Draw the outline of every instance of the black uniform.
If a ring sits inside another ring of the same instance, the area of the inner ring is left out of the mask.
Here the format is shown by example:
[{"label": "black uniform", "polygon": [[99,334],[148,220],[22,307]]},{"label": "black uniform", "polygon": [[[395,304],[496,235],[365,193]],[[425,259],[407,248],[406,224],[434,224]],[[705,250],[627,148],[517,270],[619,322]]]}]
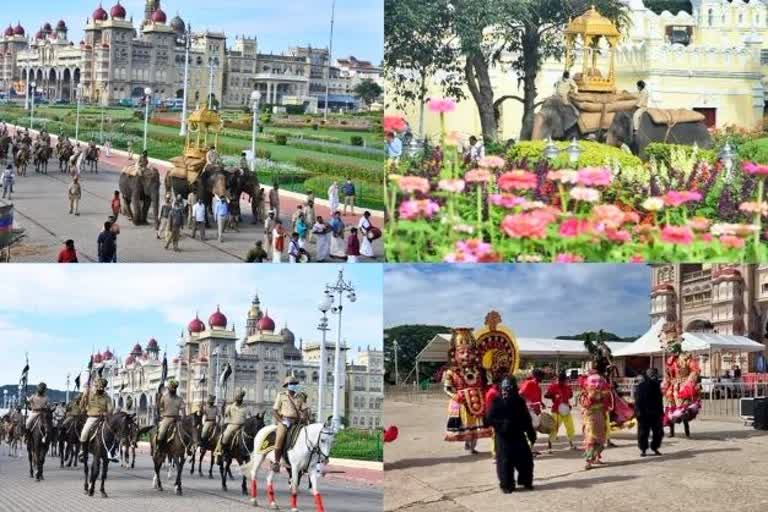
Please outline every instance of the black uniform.
[{"label": "black uniform", "polygon": [[530,414],[526,405],[515,389],[506,400],[501,394],[491,402],[487,415],[487,421],[495,430],[496,463],[497,473],[502,491],[509,492],[515,489],[515,480],[514,471],[517,470],[517,483],[526,487],[531,487],[533,480],[533,458],[530,446],[536,441],[536,433],[533,427]]},{"label": "black uniform", "polygon": [[652,439],[650,444],[650,448],[655,451],[659,449],[663,436],[663,397],[659,380],[645,377],[634,389],[635,410],[638,423],[638,446],[641,452],[645,453],[649,446],[648,440],[649,434],[652,434]]}]

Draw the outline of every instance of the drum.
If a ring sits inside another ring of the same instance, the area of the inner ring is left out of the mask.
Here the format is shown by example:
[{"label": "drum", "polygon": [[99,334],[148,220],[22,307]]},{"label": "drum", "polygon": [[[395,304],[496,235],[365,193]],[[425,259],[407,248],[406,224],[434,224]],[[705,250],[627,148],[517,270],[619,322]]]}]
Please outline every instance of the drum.
[{"label": "drum", "polygon": [[558,407],[558,414],[562,416],[565,416],[570,414],[570,410],[571,410],[570,406],[566,403],[560,403]]},{"label": "drum", "polygon": [[382,233],[380,229],[374,226],[371,226],[367,233],[367,237],[371,242],[376,240],[382,236]]},{"label": "drum", "polygon": [[532,422],[534,429],[538,429],[538,428],[540,424],[540,416],[535,414],[533,411],[529,410],[529,411],[531,415]]},{"label": "drum", "polygon": [[541,433],[548,434],[554,430],[556,423],[552,415],[544,411],[541,413],[540,420],[540,424],[536,429]]}]

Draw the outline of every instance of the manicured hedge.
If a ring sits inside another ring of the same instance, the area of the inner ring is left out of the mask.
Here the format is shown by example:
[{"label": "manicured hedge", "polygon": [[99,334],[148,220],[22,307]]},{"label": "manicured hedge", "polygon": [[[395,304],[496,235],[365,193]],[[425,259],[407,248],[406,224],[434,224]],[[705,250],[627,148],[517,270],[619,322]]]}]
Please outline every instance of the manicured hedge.
[{"label": "manicured hedge", "polygon": [[768,164],[768,138],[760,138],[743,143],[738,149],[738,153],[741,159],[762,164]]},{"label": "manicured hedge", "polygon": [[300,157],[295,160],[296,165],[315,173],[323,175],[348,176],[354,179],[361,179],[367,181],[374,181],[379,184],[383,184],[384,174],[383,165],[381,170],[372,170],[365,167],[349,163],[326,160],[307,157]]},{"label": "manicured hedge", "polygon": [[[579,160],[574,164],[570,162],[565,150],[571,142],[561,141],[554,143],[561,152],[552,163],[553,167],[558,168],[588,167],[595,166],[613,165],[617,162],[622,168],[631,167],[642,167],[642,162],[639,157],[628,153],[618,148],[604,144],[588,141],[579,141],[579,145],[582,150]],[[520,141],[507,151],[507,160],[513,162],[527,160],[532,166],[545,159],[543,152],[547,141]]]}]

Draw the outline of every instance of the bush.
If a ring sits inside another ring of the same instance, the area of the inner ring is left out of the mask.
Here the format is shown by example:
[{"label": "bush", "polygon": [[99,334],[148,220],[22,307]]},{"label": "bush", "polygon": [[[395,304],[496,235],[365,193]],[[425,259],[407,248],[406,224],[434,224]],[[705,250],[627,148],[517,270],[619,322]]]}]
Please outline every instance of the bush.
[{"label": "bush", "polygon": [[285,106],[286,112],[287,114],[292,115],[301,115],[305,113],[305,107],[302,105],[287,105]]},{"label": "bush", "polygon": [[738,153],[741,159],[762,164],[768,164],[768,138],[761,138],[759,139],[751,140],[743,143],[738,149]]},{"label": "bush", "polygon": [[264,113],[259,115],[259,117],[261,124],[266,125],[266,124],[270,124],[271,122],[272,117],[270,113]]},{"label": "bush", "polygon": [[319,125],[317,123],[313,123],[315,124],[312,124],[312,129],[316,131],[319,130]]},{"label": "bush", "polygon": [[331,456],[335,458],[353,459],[383,462],[383,434],[381,430],[371,432],[347,428],[338,433],[335,438],[331,452]]},{"label": "bush", "polygon": [[[356,195],[356,205],[365,208],[380,210],[384,210],[383,180],[375,182],[363,181],[365,182],[355,181]],[[329,175],[315,176],[309,179],[304,182],[302,191],[308,190],[319,191],[326,191],[334,181],[340,185],[344,183],[346,176],[337,174],[338,175]]]},{"label": "bush", "polygon": [[385,158],[385,154],[382,150],[375,148],[369,148],[322,142],[310,140],[305,140],[293,138],[290,142],[291,147],[312,151],[364,159],[383,162]]},{"label": "bush", "polygon": [[[579,145],[583,152],[576,164],[571,164],[565,150],[570,143],[565,141],[555,143],[561,152],[552,163],[553,168],[565,168],[599,166],[618,164],[621,168],[634,167],[642,167],[642,162],[639,157],[625,152],[618,148],[604,144],[588,141],[579,141]],[[532,166],[545,159],[543,152],[547,141],[520,141],[507,151],[507,161],[518,162],[525,160]]]},{"label": "bush", "polygon": [[275,143],[279,145],[283,145],[283,146],[287,145],[287,136],[282,134],[275,136]]},{"label": "bush", "polygon": [[[645,153],[649,160],[653,159],[657,162],[666,164],[667,166],[671,166],[672,152],[682,152],[686,158],[691,158],[694,154],[694,146],[673,144],[657,143],[651,143],[645,149]],[[717,153],[713,150],[696,148],[696,157],[698,161],[704,161],[712,165],[717,160]]]},{"label": "bush", "polygon": [[382,185],[384,177],[383,165],[380,170],[374,170],[361,166],[349,163],[332,161],[308,157],[300,157],[295,160],[296,165],[317,174],[324,175],[337,175],[348,176],[366,181],[373,181]]},{"label": "bush", "polygon": [[363,137],[358,135],[355,135],[350,137],[350,143],[355,146],[362,146],[364,145],[364,141]]}]

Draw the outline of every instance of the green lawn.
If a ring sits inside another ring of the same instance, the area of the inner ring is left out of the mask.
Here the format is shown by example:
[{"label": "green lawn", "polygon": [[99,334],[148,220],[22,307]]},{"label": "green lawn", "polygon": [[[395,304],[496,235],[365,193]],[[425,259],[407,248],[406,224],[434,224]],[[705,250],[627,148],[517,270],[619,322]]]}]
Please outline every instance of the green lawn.
[{"label": "green lawn", "polygon": [[331,452],[331,456],[335,458],[353,459],[371,461],[383,462],[383,433],[379,430],[372,432],[347,428],[339,432],[335,437]]}]

